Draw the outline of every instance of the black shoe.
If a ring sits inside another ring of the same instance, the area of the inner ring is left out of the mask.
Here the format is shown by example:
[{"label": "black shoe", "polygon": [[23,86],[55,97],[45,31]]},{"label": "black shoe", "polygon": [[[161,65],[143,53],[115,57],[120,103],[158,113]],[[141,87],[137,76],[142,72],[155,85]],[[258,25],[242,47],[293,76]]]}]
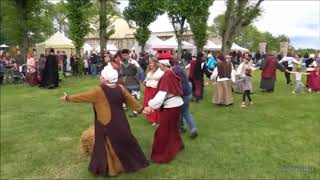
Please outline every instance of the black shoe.
[{"label": "black shoe", "polygon": [[195,139],[198,135],[199,134],[195,131],[196,132],[191,133],[190,137],[191,139]]}]

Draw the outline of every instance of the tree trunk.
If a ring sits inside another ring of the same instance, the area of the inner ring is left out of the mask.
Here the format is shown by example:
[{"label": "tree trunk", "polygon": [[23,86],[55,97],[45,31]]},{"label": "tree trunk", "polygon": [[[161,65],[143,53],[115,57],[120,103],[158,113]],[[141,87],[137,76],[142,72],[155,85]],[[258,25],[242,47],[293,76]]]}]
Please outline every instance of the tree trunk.
[{"label": "tree trunk", "polygon": [[27,27],[27,20],[26,7],[27,1],[25,0],[16,0],[16,5],[17,11],[19,14],[20,27],[21,33],[20,49],[21,55],[23,59],[24,63],[26,63],[27,55],[27,50],[29,46],[28,32]]},{"label": "tree trunk", "polygon": [[100,0],[100,9],[99,14],[100,26],[99,30],[100,28],[100,46],[101,54],[103,53],[105,52],[103,52],[106,47],[106,35],[107,37],[106,30],[107,27],[106,22],[106,0]]},{"label": "tree trunk", "polygon": [[[184,65],[184,62],[182,58],[181,60],[182,53],[182,39],[184,31],[184,26],[186,18],[185,17],[181,17],[181,20],[179,16],[171,16],[170,19],[171,17],[171,22],[173,26],[175,34],[177,39],[178,44],[177,55],[176,57],[179,61],[180,59]],[[178,30],[176,26],[175,25],[175,24],[179,24],[179,28]]]}]

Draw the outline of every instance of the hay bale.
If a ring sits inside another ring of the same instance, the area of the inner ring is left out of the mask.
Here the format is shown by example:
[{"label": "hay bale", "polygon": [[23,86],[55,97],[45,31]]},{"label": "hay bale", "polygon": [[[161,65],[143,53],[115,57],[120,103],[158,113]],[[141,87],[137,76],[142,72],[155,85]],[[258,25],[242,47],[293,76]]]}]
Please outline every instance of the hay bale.
[{"label": "hay bale", "polygon": [[92,126],[90,127],[84,131],[83,132],[80,139],[80,154],[86,156],[91,156],[94,142],[94,127]]}]

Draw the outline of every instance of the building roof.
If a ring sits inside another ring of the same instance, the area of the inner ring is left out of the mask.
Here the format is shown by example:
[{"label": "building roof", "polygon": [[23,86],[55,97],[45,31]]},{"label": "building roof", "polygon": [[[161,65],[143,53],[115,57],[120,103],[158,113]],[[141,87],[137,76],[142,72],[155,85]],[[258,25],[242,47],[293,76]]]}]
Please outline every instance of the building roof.
[{"label": "building roof", "polygon": [[[115,39],[130,38],[134,38],[134,34],[136,30],[135,28],[131,28],[127,22],[127,21],[122,18],[118,17],[116,17],[116,18],[112,24],[111,26],[113,26],[115,31],[115,33],[111,35],[110,39]],[[92,33],[92,32],[87,35],[86,38],[99,38],[99,36],[98,31],[94,33]]]}]

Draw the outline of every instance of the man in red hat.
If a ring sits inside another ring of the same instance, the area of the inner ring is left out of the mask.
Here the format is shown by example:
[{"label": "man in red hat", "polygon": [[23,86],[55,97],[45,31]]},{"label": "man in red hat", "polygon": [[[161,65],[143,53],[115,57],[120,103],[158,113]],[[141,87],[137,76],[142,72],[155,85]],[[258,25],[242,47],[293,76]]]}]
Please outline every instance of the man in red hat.
[{"label": "man in red hat", "polygon": [[148,114],[155,109],[160,109],[160,123],[155,133],[154,138],[151,157],[152,160],[159,163],[165,163],[169,162],[175,158],[176,154],[180,152],[183,148],[183,143],[179,131],[179,127],[178,127],[181,110],[181,106],[183,105],[183,100],[181,97],[183,94],[180,78],[170,69],[171,65],[169,60],[165,59],[166,60],[159,60],[160,67],[164,72],[164,73],[159,82],[157,88],[158,92],[155,97],[148,102],[149,106],[144,108],[144,113]]}]

